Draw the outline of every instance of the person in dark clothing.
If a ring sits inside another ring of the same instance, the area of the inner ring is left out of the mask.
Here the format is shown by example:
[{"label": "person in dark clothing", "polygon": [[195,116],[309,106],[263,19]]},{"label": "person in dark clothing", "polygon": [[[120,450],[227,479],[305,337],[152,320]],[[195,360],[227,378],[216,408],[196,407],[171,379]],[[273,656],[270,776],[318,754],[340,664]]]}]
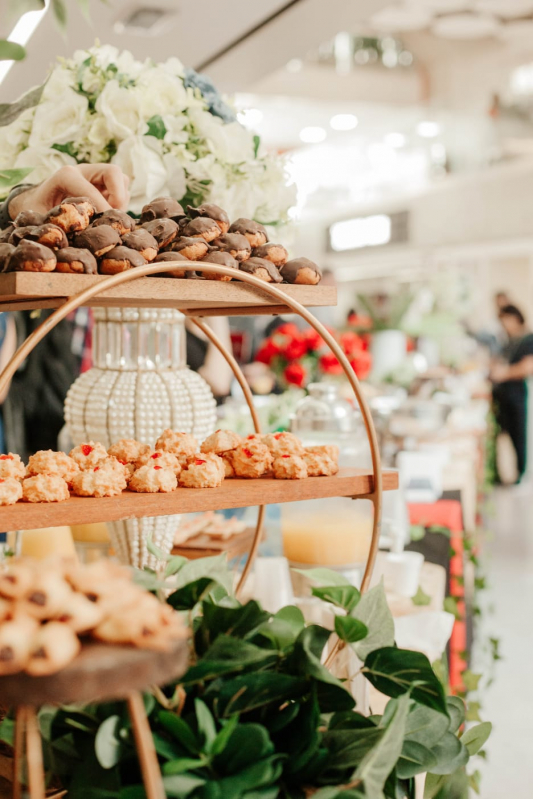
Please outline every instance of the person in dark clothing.
[{"label": "person in dark clothing", "polygon": [[516,306],[508,305],[501,309],[499,315],[500,321],[509,338],[509,342],[504,349],[502,355],[507,363],[495,363],[491,370],[491,378],[493,382],[493,397],[497,421],[502,431],[508,433],[516,453],[519,480],[526,471],[527,459],[527,379],[533,375],[533,333],[528,331],[523,314]]}]

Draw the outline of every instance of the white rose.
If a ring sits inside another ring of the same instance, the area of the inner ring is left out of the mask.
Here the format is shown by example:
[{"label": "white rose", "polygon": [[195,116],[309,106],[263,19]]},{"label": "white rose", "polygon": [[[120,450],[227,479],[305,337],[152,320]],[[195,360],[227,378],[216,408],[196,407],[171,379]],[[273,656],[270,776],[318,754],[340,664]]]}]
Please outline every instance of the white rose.
[{"label": "white rose", "polygon": [[28,147],[19,154],[14,164],[15,168],[21,168],[32,167],[34,168],[30,175],[26,178],[27,182],[38,183],[50,177],[59,169],[63,166],[70,165],[76,165],[76,160],[69,155],[44,147]]},{"label": "white rose", "polygon": [[29,140],[29,145],[33,147],[46,147],[55,144],[63,144],[78,138],[86,124],[86,118],[88,110],[88,99],[67,87],[62,93],[56,96],[54,100],[42,102],[36,108],[31,134]]},{"label": "white rose", "polygon": [[75,83],[74,73],[63,66],[59,65],[54,68],[48,78],[44,87],[41,102],[47,101],[56,102],[63,97],[64,93],[71,91]]},{"label": "white rose", "polygon": [[180,199],[186,193],[187,187],[185,170],[177,158],[168,152],[163,157],[163,162],[166,170],[167,178],[166,183],[170,196]]},{"label": "white rose", "polygon": [[99,46],[96,46],[90,49],[89,53],[94,56],[97,66],[104,70],[108,68],[111,64],[115,64],[119,56],[119,51],[116,47],[109,45],[103,45]]},{"label": "white rose", "polygon": [[184,67],[182,63],[178,58],[174,57],[169,57],[166,62],[163,62],[160,66],[161,68],[170,74],[182,77],[184,74]]},{"label": "white rose", "polygon": [[226,163],[239,163],[253,160],[254,152],[253,135],[237,122],[226,124],[219,118],[214,116],[209,112],[193,109],[189,115],[199,135],[206,139],[217,159]]},{"label": "white rose", "polygon": [[116,153],[111,160],[114,164],[118,165],[130,179],[130,210],[138,214],[143,205],[159,195],[167,193],[166,183],[167,179],[167,172],[160,154],[151,146],[150,137],[137,135],[129,137],[120,143]]},{"label": "white rose", "polygon": [[122,140],[134,135],[139,135],[145,132],[147,128],[142,112],[139,95],[136,88],[122,88],[116,80],[111,80],[106,85],[96,102],[96,110],[105,118],[110,135]]},{"label": "white rose", "polygon": [[90,68],[86,68],[83,73],[81,83],[81,89],[89,94],[95,94],[102,90],[104,79],[100,72],[93,72]]},{"label": "white rose", "polygon": [[132,79],[137,79],[144,67],[144,63],[135,59],[131,52],[126,50],[126,51],[121,52],[115,62],[119,73],[127,75]]},{"label": "white rose", "polygon": [[14,122],[6,126],[0,127],[0,169],[6,169],[11,168],[20,151],[27,145],[32,124],[35,108],[31,108],[21,113]]},{"label": "white rose", "polygon": [[163,122],[167,131],[164,137],[164,142],[169,145],[174,144],[186,144],[189,139],[189,133],[184,129],[188,123],[188,117],[184,114],[180,114],[176,116],[170,114],[162,115]]},{"label": "white rose", "polygon": [[157,67],[153,67],[143,72],[138,80],[138,88],[141,98],[141,108],[146,119],[156,115],[177,114],[186,109],[188,104],[188,94],[179,78]]}]

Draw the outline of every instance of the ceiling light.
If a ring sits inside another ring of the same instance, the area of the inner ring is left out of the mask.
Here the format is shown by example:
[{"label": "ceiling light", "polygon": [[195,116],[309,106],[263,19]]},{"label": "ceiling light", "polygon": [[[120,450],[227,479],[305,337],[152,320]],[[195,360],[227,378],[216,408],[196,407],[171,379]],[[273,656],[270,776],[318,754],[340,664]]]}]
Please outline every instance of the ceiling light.
[{"label": "ceiling light", "polygon": [[[48,7],[48,1],[44,9],[30,11],[22,15],[12,30],[8,37],[8,41],[25,46],[28,42],[40,23]],[[13,60],[0,61],[0,83],[4,80],[14,63]]]},{"label": "ceiling light", "polygon": [[300,132],[299,137],[302,142],[310,144],[320,143],[326,139],[327,134],[325,129],[321,127],[317,126],[308,126],[303,128]]},{"label": "ceiling light", "polygon": [[263,119],[263,112],[256,108],[243,109],[237,113],[237,119],[244,127],[254,129],[260,124]]},{"label": "ceiling light", "polygon": [[358,124],[358,119],[354,114],[346,113],[341,113],[333,116],[330,121],[330,125],[333,130],[340,131],[347,131],[355,129]]},{"label": "ceiling light", "polygon": [[366,217],[362,217],[343,221],[332,224],[329,230],[331,247],[333,251],[339,252],[367,247],[387,244],[391,239],[391,220],[390,216],[382,214]]},{"label": "ceiling light", "polygon": [[479,0],[476,4],[476,8],[484,12],[491,13],[505,19],[510,19],[528,16],[533,12],[533,0]]},{"label": "ceiling light", "polygon": [[397,132],[391,132],[384,137],[384,143],[390,147],[399,148],[405,146],[406,142],[406,137],[404,134]]},{"label": "ceiling light", "polygon": [[303,66],[302,60],[294,58],[290,60],[286,65],[286,70],[291,73],[296,73],[302,70]]},{"label": "ceiling light", "polygon": [[444,38],[456,40],[470,40],[486,38],[498,34],[502,26],[495,17],[487,14],[482,14],[462,13],[464,14],[454,14],[436,18],[432,25],[432,30],[435,35]]},{"label": "ceiling light", "polygon": [[370,20],[372,27],[380,31],[415,31],[425,29],[430,25],[432,17],[431,13],[425,8],[416,6],[389,6],[373,15]]},{"label": "ceiling light", "polygon": [[432,121],[421,121],[417,126],[416,131],[419,136],[423,138],[433,138],[437,137],[441,133],[441,129],[440,125],[436,122]]}]

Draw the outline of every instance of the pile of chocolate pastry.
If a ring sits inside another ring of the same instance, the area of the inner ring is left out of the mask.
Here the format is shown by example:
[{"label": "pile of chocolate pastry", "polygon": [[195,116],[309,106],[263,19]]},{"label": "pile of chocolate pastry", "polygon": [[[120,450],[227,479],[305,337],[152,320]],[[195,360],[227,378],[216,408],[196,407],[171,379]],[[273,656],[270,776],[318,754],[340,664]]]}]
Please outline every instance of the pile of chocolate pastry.
[{"label": "pile of chocolate pastry", "polygon": [[[168,197],[158,198],[144,206],[138,221],[123,211],[112,209],[99,214],[87,197],[68,198],[44,215],[31,211],[22,211],[10,226],[0,233],[0,271],[57,272],[112,275],[153,262],[177,261],[213,264],[249,273],[266,282],[316,285],[322,279],[319,267],[307,258],[288,259],[287,250],[280,244],[270,243],[264,226],[250,219],[240,218],[231,224],[226,212],[215,204],[203,204],[196,208],[188,206],[187,213],[176,199]],[[204,278],[213,280],[230,281],[231,276],[177,268],[162,275],[177,278]]]}]

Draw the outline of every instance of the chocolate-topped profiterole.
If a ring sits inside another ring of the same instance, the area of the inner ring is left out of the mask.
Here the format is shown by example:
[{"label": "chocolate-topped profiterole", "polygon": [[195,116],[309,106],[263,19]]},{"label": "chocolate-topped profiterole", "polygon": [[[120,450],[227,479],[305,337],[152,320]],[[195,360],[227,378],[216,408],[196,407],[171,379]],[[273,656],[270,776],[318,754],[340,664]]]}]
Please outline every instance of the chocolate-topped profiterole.
[{"label": "chocolate-topped profiterole", "polygon": [[[239,265],[236,259],[232,257],[230,253],[221,251],[213,251],[203,258],[201,260],[202,263],[211,263],[215,265],[224,266],[229,268],[238,269]],[[216,274],[202,271],[202,276],[209,280],[217,280],[227,282],[232,280],[231,276]]]},{"label": "chocolate-topped profiterole", "polygon": [[14,224],[9,224],[6,228],[0,231],[0,243],[7,243],[9,240],[15,228]]},{"label": "chocolate-topped profiterole", "polygon": [[54,251],[47,247],[36,242],[24,240],[16,248],[9,257],[8,266],[8,271],[49,272],[54,271],[57,261]]},{"label": "chocolate-topped profiterole", "polygon": [[91,223],[91,227],[94,227],[104,225],[108,225],[115,229],[121,237],[129,232],[135,229],[136,223],[134,219],[125,212],[115,209],[110,209],[98,215]]},{"label": "chocolate-topped profiterole", "polygon": [[132,268],[146,265],[147,261],[139,252],[131,248],[121,245],[113,248],[104,255],[100,261],[99,270],[101,274],[111,275],[126,271]]},{"label": "chocolate-topped profiterole", "polygon": [[161,197],[153,200],[142,208],[140,220],[141,224],[157,219],[168,218],[176,220],[185,216],[185,213],[180,203],[172,197]]},{"label": "chocolate-topped profiterole", "polygon": [[253,275],[264,282],[280,283],[283,281],[279,271],[271,261],[261,258],[253,257],[240,264],[240,270]]},{"label": "chocolate-topped profiterole", "polygon": [[50,223],[46,223],[39,226],[16,227],[11,235],[10,241],[14,246],[18,246],[23,240],[35,241],[53,249],[59,249],[68,246],[68,240],[66,235],[62,228],[57,225]]},{"label": "chocolate-topped profiterole", "polygon": [[143,223],[142,226],[145,229],[155,238],[160,249],[169,245],[177,237],[178,231],[178,223],[169,218],[161,218]]},{"label": "chocolate-topped profiterole", "polygon": [[115,247],[121,245],[121,239],[117,231],[109,225],[101,225],[96,227],[90,227],[76,234],[73,238],[73,243],[75,247],[88,249],[97,259]]},{"label": "chocolate-topped profiterole", "polygon": [[44,224],[45,220],[45,214],[40,213],[32,210],[21,210],[14,220],[15,227],[19,227],[38,226]]},{"label": "chocolate-topped profiterole", "polygon": [[97,274],[97,262],[94,256],[89,250],[68,246],[58,250],[56,253],[57,262],[56,271],[64,273],[72,273]]},{"label": "chocolate-topped profiterole", "polygon": [[220,227],[216,221],[208,217],[197,217],[194,219],[184,222],[183,226],[180,226],[180,236],[189,237],[201,237],[208,243],[212,241],[220,235]]},{"label": "chocolate-topped profiterole", "polygon": [[128,233],[121,238],[125,246],[140,252],[145,259],[150,262],[154,260],[158,254],[158,244],[155,238],[144,228],[139,228]]},{"label": "chocolate-topped profiterole", "polygon": [[259,257],[271,261],[275,266],[279,268],[287,262],[288,258],[288,252],[282,245],[273,243],[267,243],[252,250],[252,257]]},{"label": "chocolate-topped profiterole", "polygon": [[229,228],[230,222],[228,215],[222,208],[214,204],[206,203],[195,208],[191,206],[187,206],[187,210],[188,214],[191,218],[204,217],[210,218],[216,222],[222,234],[227,233]]},{"label": "chocolate-topped profiterole", "polygon": [[304,257],[300,257],[289,261],[280,268],[280,273],[284,281],[293,284],[300,284],[315,285],[320,282],[322,275],[320,268],[312,261]]},{"label": "chocolate-topped profiterole", "polygon": [[198,237],[180,237],[173,242],[169,247],[169,251],[181,254],[190,260],[198,260],[204,257],[209,251],[209,246],[205,239]]},{"label": "chocolate-topped profiterole", "polygon": [[6,242],[4,243],[0,243],[0,272],[10,271],[8,262],[11,255],[15,250],[15,246]]},{"label": "chocolate-topped profiterole", "polygon": [[244,218],[238,218],[230,227],[228,232],[244,235],[248,240],[252,248],[253,247],[258,247],[268,242],[268,237],[267,232],[264,226],[252,220]]},{"label": "chocolate-topped profiterole", "polygon": [[239,262],[246,260],[251,256],[251,246],[247,238],[241,234],[233,233],[228,233],[216,238],[213,242],[213,246],[220,251],[228,252]]},{"label": "chocolate-topped profiterole", "polygon": [[[165,252],[159,254],[155,263],[163,262],[163,263],[171,261],[181,261],[189,263],[190,259],[187,258],[179,252]],[[160,273],[162,277],[186,278],[191,272],[191,271],[177,268],[173,270]]]},{"label": "chocolate-topped profiterole", "polygon": [[88,227],[92,217],[96,214],[96,209],[87,197],[70,197],[64,199],[61,203],[50,210],[45,219],[46,222],[50,222],[59,226],[67,233],[81,231]]}]

